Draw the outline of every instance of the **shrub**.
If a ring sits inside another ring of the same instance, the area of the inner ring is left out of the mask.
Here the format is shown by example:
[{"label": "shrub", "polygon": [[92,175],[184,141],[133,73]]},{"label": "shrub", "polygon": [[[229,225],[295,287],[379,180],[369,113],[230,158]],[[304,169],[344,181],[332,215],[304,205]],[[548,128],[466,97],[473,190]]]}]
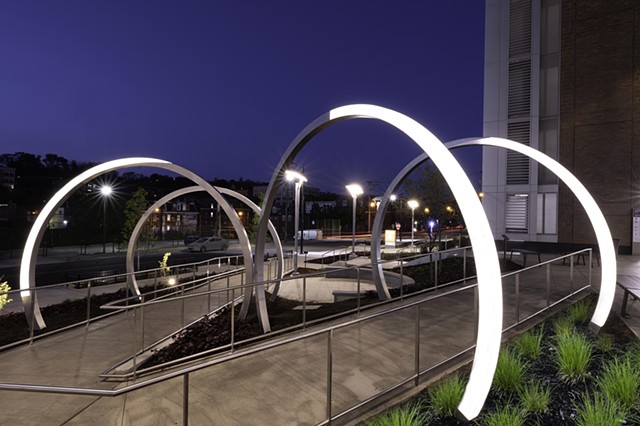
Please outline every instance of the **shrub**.
[{"label": "shrub", "polygon": [[4,306],[12,301],[12,299],[8,298],[8,292],[11,290],[7,282],[0,282],[0,310],[2,310]]},{"label": "shrub", "polygon": [[421,412],[421,408],[419,404],[413,405],[406,405],[399,407],[393,409],[378,416],[367,422],[367,426],[421,426],[425,422],[427,418],[426,414]]},{"label": "shrub", "polygon": [[549,388],[542,385],[538,382],[532,381],[525,386],[521,387],[518,391],[522,407],[526,413],[537,414],[541,414],[545,412],[549,404],[551,392]]},{"label": "shrub", "polygon": [[618,406],[615,402],[604,397],[600,394],[595,394],[592,400],[588,394],[584,396],[582,403],[576,406],[576,424],[579,426],[605,426],[621,424],[621,417],[619,413]]},{"label": "shrub", "polygon": [[526,364],[521,358],[518,353],[512,350],[505,348],[500,352],[493,381],[493,384],[496,390],[500,392],[509,393],[515,392],[521,384],[527,368]]},{"label": "shrub", "polygon": [[428,405],[433,414],[441,416],[454,416],[457,408],[463,396],[465,388],[465,382],[458,374],[454,374],[428,392]]},{"label": "shrub", "polygon": [[592,356],[592,344],[583,334],[577,333],[570,333],[556,336],[556,343],[555,347],[556,353],[556,362],[559,372],[563,378],[569,381],[574,381],[585,378],[588,374],[588,369]]},{"label": "shrub", "polygon": [[541,326],[534,330],[530,330],[519,337],[514,341],[514,346],[518,353],[524,357],[533,360],[537,359],[540,355],[544,330]]},{"label": "shrub", "polygon": [[567,310],[567,316],[573,324],[582,324],[586,323],[589,319],[589,311],[591,303],[591,299],[586,298],[577,302],[571,306]]},{"label": "shrub", "polygon": [[598,384],[603,395],[609,399],[616,401],[622,410],[627,413],[637,406],[638,402],[638,392],[640,389],[640,372],[636,364],[632,364],[631,360],[628,356],[623,358],[615,358],[604,365]]},{"label": "shrub", "polygon": [[515,405],[506,404],[507,406],[500,408],[495,412],[488,414],[485,418],[483,424],[487,426],[517,426],[524,425],[525,419],[525,414],[520,408]]}]

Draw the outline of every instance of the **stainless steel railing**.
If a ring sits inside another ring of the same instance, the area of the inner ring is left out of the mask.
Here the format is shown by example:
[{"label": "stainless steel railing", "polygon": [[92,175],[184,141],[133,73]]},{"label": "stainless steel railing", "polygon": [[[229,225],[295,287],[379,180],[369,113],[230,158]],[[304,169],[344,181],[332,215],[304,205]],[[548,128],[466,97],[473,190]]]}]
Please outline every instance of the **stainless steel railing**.
[{"label": "stainless steel railing", "polygon": [[[0,390],[114,397],[151,386],[158,385],[172,379],[182,377],[183,381],[183,395],[182,414],[183,424],[187,426],[189,419],[189,409],[192,402],[189,398],[191,389],[190,376],[197,372],[202,372],[216,365],[272,350],[320,336],[326,336],[324,349],[326,354],[326,394],[324,419],[318,419],[316,424],[329,424],[333,421],[342,418],[378,398],[385,396],[402,386],[411,382],[418,385],[420,378],[440,365],[467,353],[474,348],[473,344],[456,352],[448,357],[425,368],[422,363],[424,355],[420,336],[425,330],[421,326],[425,313],[434,312],[434,309],[425,309],[422,313],[421,307],[434,303],[441,305],[443,298],[453,297],[471,292],[474,300],[473,318],[477,318],[477,284],[470,284],[444,292],[439,291],[435,294],[424,294],[422,298],[402,301],[398,306],[386,307],[383,311],[371,313],[342,323],[311,331],[307,330],[303,335],[285,337],[278,341],[267,342],[259,346],[247,347],[200,364],[165,373],[159,376],[112,390],[54,386],[0,383]],[[387,317],[404,312],[404,318],[413,318],[413,357],[410,361],[411,374],[395,380],[395,383],[347,407],[341,407],[336,410],[335,403],[334,374],[335,334],[339,331],[357,330],[362,324],[380,318]],[[503,275],[503,289],[512,287],[511,277],[515,280],[514,293],[504,291],[505,311],[516,310],[512,319],[505,322],[506,331],[591,287],[591,261],[585,268],[589,272],[578,274],[572,260],[575,255],[587,252],[591,255],[590,250],[582,250]],[[539,302],[531,303],[535,312],[522,318],[520,314],[524,300],[520,297],[520,291],[528,291],[534,297],[542,297],[543,308],[534,307]],[[552,270],[552,263],[566,258],[570,258],[569,277],[565,276],[565,271]],[[144,304],[162,304],[162,300],[154,300]],[[577,283],[577,278],[583,278],[583,284]],[[532,288],[522,288],[530,283]],[[541,284],[544,291],[538,291]],[[196,295],[180,296],[189,297]]]}]

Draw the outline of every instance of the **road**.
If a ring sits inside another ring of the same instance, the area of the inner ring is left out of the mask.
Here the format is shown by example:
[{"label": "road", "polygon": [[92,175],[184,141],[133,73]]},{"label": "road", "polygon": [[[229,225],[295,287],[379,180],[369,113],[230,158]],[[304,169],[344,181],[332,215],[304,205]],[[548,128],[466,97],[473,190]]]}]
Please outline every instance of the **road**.
[{"label": "road", "polygon": [[[115,274],[124,273],[126,269],[125,253],[102,253],[97,250],[87,250],[87,254],[80,254],[80,249],[66,249],[63,253],[52,248],[47,257],[39,257],[36,266],[36,286],[41,286],[89,278],[97,276],[105,270]],[[242,253],[238,243],[232,243],[227,251],[189,252],[182,246],[168,246],[140,256],[140,265],[136,264],[136,270],[143,270],[157,268],[165,252],[172,252],[168,265],[177,265],[196,262],[222,256],[234,256]],[[15,257],[9,261],[0,261],[0,277],[14,289],[19,287],[19,268],[20,259]],[[304,242],[304,250],[325,252],[340,247],[347,247],[351,241],[330,239],[332,240],[308,240]],[[283,244],[284,250],[292,250],[294,245],[291,241]],[[268,253],[274,254],[275,250],[268,246]]]}]

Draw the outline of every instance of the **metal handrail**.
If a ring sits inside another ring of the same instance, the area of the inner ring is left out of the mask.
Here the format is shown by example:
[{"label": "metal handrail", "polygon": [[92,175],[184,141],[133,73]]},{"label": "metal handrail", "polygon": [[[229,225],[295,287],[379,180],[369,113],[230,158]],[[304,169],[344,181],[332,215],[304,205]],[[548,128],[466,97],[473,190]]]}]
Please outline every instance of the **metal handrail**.
[{"label": "metal handrail", "polygon": [[[334,331],[403,310],[410,309],[443,297],[476,288],[478,284],[471,284],[466,286],[387,309],[318,330],[310,331],[298,336],[285,337],[276,342],[271,342],[255,347],[249,347],[200,364],[187,367],[136,383],[126,385],[120,389],[108,390],[88,388],[6,383],[0,383],[0,390],[8,390],[17,391],[114,397],[159,383],[179,377],[183,377],[184,382],[183,405],[183,423],[187,425],[189,406],[189,374],[219,364],[302,340],[325,334],[328,336],[327,345],[328,362],[327,367],[327,418],[320,424],[325,424],[343,416],[362,406],[362,402],[335,415],[331,411],[331,400],[332,392],[330,384],[333,380],[331,363],[332,355],[332,338]],[[590,248],[556,258],[552,260],[518,271],[505,274],[503,276],[517,276],[534,268],[548,268],[552,262],[587,251],[591,252]],[[589,284],[572,292],[568,295],[536,312],[527,319],[545,311],[591,286],[591,273],[589,273]],[[416,364],[417,369],[411,377],[401,380],[402,385],[414,380],[418,383],[420,376],[432,370],[434,366],[424,370],[419,370],[419,364]],[[368,400],[385,395],[400,385],[396,384],[387,389],[383,390]],[[419,310],[417,310],[415,332],[419,334]],[[474,347],[472,346],[443,362],[448,361]],[[518,317],[517,324],[506,326],[505,331],[522,322]],[[573,273],[573,262],[571,262],[571,273]],[[476,311],[477,317],[477,303],[474,303]],[[591,262],[587,268],[592,269]],[[420,351],[417,344],[415,350]],[[477,292],[473,293],[477,298]],[[419,342],[418,336],[415,342]]]}]

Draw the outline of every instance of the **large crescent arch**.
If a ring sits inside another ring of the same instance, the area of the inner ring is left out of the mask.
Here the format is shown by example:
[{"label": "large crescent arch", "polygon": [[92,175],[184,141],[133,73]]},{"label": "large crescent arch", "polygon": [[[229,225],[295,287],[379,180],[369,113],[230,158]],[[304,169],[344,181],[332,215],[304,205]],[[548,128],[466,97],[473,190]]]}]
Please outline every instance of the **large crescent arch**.
[{"label": "large crescent arch", "polygon": [[325,128],[339,121],[358,118],[377,119],[392,125],[406,134],[430,156],[449,184],[467,223],[471,242],[477,249],[476,267],[478,274],[478,295],[479,299],[478,334],[474,361],[468,384],[458,410],[465,419],[473,419],[480,412],[490,388],[497,361],[500,346],[502,319],[502,296],[499,263],[491,230],[486,215],[478,213],[483,211],[479,200],[471,183],[459,164],[445,146],[427,129],[411,118],[392,110],[373,105],[360,104],[344,106],[333,110],[319,117],[302,130],[288,147],[275,169],[268,187],[262,210],[265,214],[261,216],[258,228],[256,248],[256,271],[257,281],[261,281],[263,272],[263,257],[266,240],[267,221],[275,200],[275,195],[281,183],[284,172],[300,150],[317,134]]},{"label": "large crescent arch", "polygon": [[[126,264],[126,268],[128,275],[128,283],[134,295],[140,295],[140,293],[135,275],[134,260],[134,252],[136,243],[143,226],[145,222],[148,218],[155,210],[173,199],[189,193],[204,191],[204,189],[198,186],[181,188],[163,197],[157,201],[143,214],[134,228],[130,237],[127,251]],[[267,228],[274,241],[278,258],[277,273],[278,285],[283,276],[284,268],[284,255],[281,240],[270,220]],[[237,192],[226,188],[218,187],[213,188],[222,194],[230,196],[242,202],[250,208],[257,214],[261,214],[260,208],[248,198]],[[243,307],[246,303],[248,309],[248,301],[251,297],[251,287],[246,287],[243,302]]]},{"label": "large crescent arch", "polygon": [[[597,332],[604,324],[611,310],[615,294],[617,266],[612,237],[604,216],[601,210],[589,192],[575,176],[557,161],[537,150],[517,142],[501,138],[489,137],[487,138],[467,138],[448,142],[444,145],[450,149],[468,146],[488,146],[499,147],[518,152],[536,161],[550,170],[572,191],[585,210],[594,229],[601,256],[602,269],[600,290],[597,305],[591,320],[590,328]],[[391,194],[404,178],[429,157],[423,153],[406,165],[390,184],[383,197],[373,223],[371,245],[374,255],[371,259],[374,281],[381,299],[389,295],[381,264],[380,245],[382,222]]]},{"label": "large crescent arch", "polygon": [[[123,168],[136,167],[151,167],[164,169],[173,172],[189,179],[207,191],[216,201],[220,202],[223,209],[230,219],[234,228],[240,240],[247,269],[247,280],[253,280],[253,259],[251,247],[245,230],[234,211],[224,200],[223,196],[202,178],[187,169],[164,160],[140,157],[134,157],[109,161],[87,170],[71,180],[48,201],[34,222],[26,241],[20,268],[20,283],[21,295],[27,320],[30,325],[37,329],[46,327],[37,301],[37,297],[30,292],[31,284],[35,284],[35,266],[37,259],[37,248],[40,244],[48,223],[55,211],[59,208],[75,189],[97,177],[105,173]],[[258,313],[264,328],[270,331],[266,310]],[[260,303],[257,305],[266,307],[266,303]],[[261,296],[264,300],[264,291]]]}]

